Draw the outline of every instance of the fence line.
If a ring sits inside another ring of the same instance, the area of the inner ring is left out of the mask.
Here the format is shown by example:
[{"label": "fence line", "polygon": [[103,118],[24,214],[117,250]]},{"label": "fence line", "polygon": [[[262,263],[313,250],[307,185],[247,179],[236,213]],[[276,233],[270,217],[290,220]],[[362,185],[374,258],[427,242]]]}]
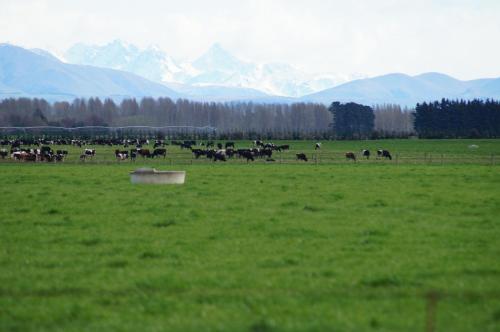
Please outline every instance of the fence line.
[{"label": "fence line", "polygon": [[117,127],[101,126],[89,126],[71,127],[49,126],[41,126],[19,127],[14,126],[10,127],[0,127],[0,130],[46,130],[44,129],[53,130],[57,130],[72,131],[83,130],[90,129],[88,130],[99,129],[103,129],[111,131],[117,130],[132,129],[147,129],[157,131],[169,129],[190,129],[212,131],[216,131],[218,128],[210,126],[163,126],[159,127],[153,126],[121,126]]},{"label": "fence line", "polygon": [[[291,164],[311,164],[315,165],[334,164],[386,164],[403,165],[407,164],[426,165],[446,165],[461,164],[484,165],[496,165],[496,157],[494,154],[477,156],[467,156],[456,154],[437,154],[433,155],[428,153],[421,155],[396,153],[393,159],[389,160],[380,158],[371,158],[369,159],[359,158],[355,161],[347,160],[343,153],[336,152],[306,153],[309,159],[308,162],[300,161],[295,158],[295,151],[279,153],[273,154],[272,161],[267,161],[265,157],[255,157],[255,161],[247,163]],[[179,164],[204,164],[215,163],[211,160],[202,155],[198,159],[189,151],[184,152],[178,151],[172,152],[168,151],[166,157],[146,158],[138,156],[135,163],[168,164],[172,165]],[[76,164],[114,164],[133,163],[135,162],[128,159],[121,161],[117,160],[112,150],[105,151],[105,153],[98,151],[94,157],[81,161],[78,154],[72,153],[63,163]],[[246,158],[235,156],[227,159],[227,163],[234,164],[247,164]],[[0,159],[1,163],[24,163],[24,162],[11,159],[9,156],[4,159]]]}]

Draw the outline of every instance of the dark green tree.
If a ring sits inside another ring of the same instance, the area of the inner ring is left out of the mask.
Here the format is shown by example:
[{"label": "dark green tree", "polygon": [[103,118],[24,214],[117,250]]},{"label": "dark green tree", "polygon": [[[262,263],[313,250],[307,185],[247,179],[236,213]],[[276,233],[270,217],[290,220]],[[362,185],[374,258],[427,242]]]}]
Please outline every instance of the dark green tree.
[{"label": "dark green tree", "polygon": [[371,137],[374,127],[374,113],[371,107],[350,102],[343,104],[339,102],[334,102],[330,105],[329,110],[333,116],[333,122],[332,124],[335,137],[339,139],[363,139]]}]

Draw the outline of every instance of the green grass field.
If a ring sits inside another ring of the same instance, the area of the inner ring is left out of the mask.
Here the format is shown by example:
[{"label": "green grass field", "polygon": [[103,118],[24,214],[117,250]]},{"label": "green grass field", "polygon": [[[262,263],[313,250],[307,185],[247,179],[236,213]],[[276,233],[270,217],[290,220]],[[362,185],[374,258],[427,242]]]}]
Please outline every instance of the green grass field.
[{"label": "green grass field", "polygon": [[[446,154],[457,156],[453,163],[401,163],[376,161],[349,163],[338,157],[338,163],[264,163],[248,164],[236,161],[225,163],[174,163],[172,168],[167,160],[127,162],[89,163],[38,164],[7,162],[0,163],[0,331],[427,331],[428,302],[426,294],[433,292],[439,297],[432,314],[435,331],[500,331],[500,163],[469,164],[472,155],[487,160],[500,150],[500,140],[450,141],[380,141],[323,143],[322,153],[382,147],[403,155]],[[176,186],[130,185],[128,171],[152,164],[158,169],[187,170],[186,184]],[[291,142],[293,150],[311,151],[311,142]],[[101,155],[112,154],[113,148],[102,148]],[[467,148],[471,143],[480,147],[473,151]]]},{"label": "green grass field", "polygon": [[[395,160],[385,163],[411,164],[481,164],[485,165],[500,164],[500,139],[436,140],[397,140],[386,140],[346,141],[323,141],[320,151],[314,149],[315,141],[273,141],[276,145],[290,144],[290,150],[281,153],[276,152],[272,155],[276,163],[303,163],[296,160],[295,153],[305,153],[312,163],[325,164],[347,164],[345,153],[351,151],[357,154],[358,162],[367,163],[383,163],[385,162],[375,158],[377,149],[388,149]],[[79,157],[85,148],[96,149],[96,156],[91,160],[87,160],[86,163],[117,163],[114,153],[115,149],[128,150],[134,147],[90,145],[80,148],[73,146],[59,146],[55,145],[51,147],[55,150],[60,149],[70,151],[65,163],[80,163]],[[182,149],[177,146],[167,145],[167,157],[152,160],[137,158],[141,162],[153,165],[172,164],[204,164],[212,162],[204,157],[196,160],[189,149]],[[253,143],[249,141],[235,141],[237,148],[244,148],[253,147]],[[361,156],[361,149],[369,149],[372,155],[370,160],[364,160]],[[246,160],[234,158],[227,163],[246,163]],[[256,159],[254,163],[265,163],[265,158],[261,159]],[[144,147],[153,150],[153,140],[150,145]],[[5,159],[0,162],[8,162],[13,160]],[[469,148],[474,144],[478,148]],[[121,163],[130,163],[129,159]],[[225,141],[214,141],[218,142],[225,143]]]}]

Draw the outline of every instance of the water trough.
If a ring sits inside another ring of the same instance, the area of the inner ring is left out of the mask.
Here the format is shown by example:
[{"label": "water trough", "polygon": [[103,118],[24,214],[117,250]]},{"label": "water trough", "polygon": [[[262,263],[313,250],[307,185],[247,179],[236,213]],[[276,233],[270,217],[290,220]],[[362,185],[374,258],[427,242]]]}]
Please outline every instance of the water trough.
[{"label": "water trough", "polygon": [[159,171],[153,168],[140,168],[130,173],[131,183],[136,184],[183,184],[185,181],[186,171]]}]

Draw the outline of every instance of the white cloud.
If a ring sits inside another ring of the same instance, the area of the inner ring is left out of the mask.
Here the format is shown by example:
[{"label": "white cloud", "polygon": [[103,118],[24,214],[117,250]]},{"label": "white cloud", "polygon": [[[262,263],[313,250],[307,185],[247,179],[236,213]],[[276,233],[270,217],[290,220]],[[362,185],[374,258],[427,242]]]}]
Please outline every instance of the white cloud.
[{"label": "white cloud", "polygon": [[309,71],[353,73],[360,72],[374,75],[397,71],[412,74],[429,71],[440,71],[465,79],[489,76],[500,76],[500,0],[424,0],[406,1],[402,0],[356,1],[311,0],[195,1],[144,0],[140,1],[96,0],[77,1],[51,0],[0,0],[0,40],[30,47],[39,47],[61,52],[76,42],[81,42],[102,44],[117,38],[142,46],[158,44],[174,57],[194,58],[215,42],[219,42],[238,57],[264,62],[275,61],[291,63]]}]

